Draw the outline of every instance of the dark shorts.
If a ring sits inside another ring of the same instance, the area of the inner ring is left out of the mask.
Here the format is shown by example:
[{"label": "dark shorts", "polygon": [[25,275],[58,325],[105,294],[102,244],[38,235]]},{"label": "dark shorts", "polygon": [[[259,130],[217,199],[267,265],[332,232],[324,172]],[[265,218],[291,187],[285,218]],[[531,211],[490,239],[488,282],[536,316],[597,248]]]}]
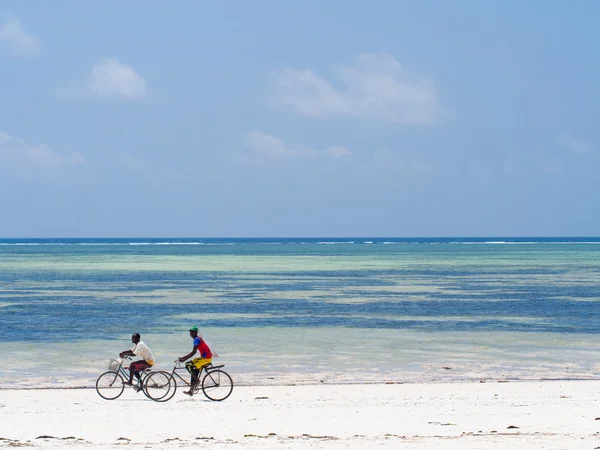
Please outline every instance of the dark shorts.
[{"label": "dark shorts", "polygon": [[138,361],[132,362],[129,367],[131,372],[139,372],[147,368],[153,367],[149,363],[144,360],[140,360]]}]

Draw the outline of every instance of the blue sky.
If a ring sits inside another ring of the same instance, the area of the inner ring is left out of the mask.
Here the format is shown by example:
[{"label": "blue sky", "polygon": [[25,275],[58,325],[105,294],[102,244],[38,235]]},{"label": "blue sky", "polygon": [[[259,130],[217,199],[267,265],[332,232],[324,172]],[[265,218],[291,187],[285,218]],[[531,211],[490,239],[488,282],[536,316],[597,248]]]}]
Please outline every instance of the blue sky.
[{"label": "blue sky", "polygon": [[600,128],[597,124],[600,117],[600,3],[595,1],[381,1],[365,2],[331,1],[125,2],[27,2],[7,0],[0,7],[0,237],[191,236],[196,237],[333,236],[600,236]]}]

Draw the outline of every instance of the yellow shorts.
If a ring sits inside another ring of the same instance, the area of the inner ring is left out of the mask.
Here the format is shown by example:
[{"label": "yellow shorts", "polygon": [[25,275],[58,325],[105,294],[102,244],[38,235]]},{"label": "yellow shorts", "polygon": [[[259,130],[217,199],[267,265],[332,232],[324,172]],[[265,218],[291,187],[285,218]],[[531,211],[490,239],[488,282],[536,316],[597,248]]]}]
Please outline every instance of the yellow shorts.
[{"label": "yellow shorts", "polygon": [[212,358],[206,358],[208,359],[200,358],[196,358],[191,361],[194,366],[199,369],[200,369],[204,366],[212,362]]},{"label": "yellow shorts", "polygon": [[150,359],[145,361],[151,366],[155,365],[154,364],[154,360],[152,360]]}]

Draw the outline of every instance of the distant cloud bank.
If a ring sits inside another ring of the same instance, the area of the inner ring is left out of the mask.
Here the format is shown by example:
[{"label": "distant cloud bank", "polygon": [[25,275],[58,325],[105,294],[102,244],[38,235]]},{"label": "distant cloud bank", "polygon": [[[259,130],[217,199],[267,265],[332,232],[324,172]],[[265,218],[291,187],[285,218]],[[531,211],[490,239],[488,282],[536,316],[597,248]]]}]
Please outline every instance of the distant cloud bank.
[{"label": "distant cloud bank", "polygon": [[314,159],[324,157],[340,158],[350,156],[352,152],[345,147],[340,145],[332,146],[328,147],[323,150],[319,150],[297,144],[291,144],[287,143],[275,136],[255,131],[248,133],[245,137],[245,147],[252,151],[240,158],[240,162],[244,164],[251,164],[260,160],[279,158],[312,158]]},{"label": "distant cloud bank", "polygon": [[354,66],[340,66],[336,70],[338,80],[330,81],[310,70],[301,70],[289,68],[282,70],[276,74],[273,92],[273,100],[276,105],[300,114],[318,118],[353,117],[413,125],[432,125],[438,122],[443,113],[443,109],[437,95],[433,82],[429,79],[411,74],[390,54],[361,54]]},{"label": "distant cloud bank", "polygon": [[28,33],[24,30],[22,22],[16,19],[10,19],[0,25],[0,45],[8,49],[19,56],[37,56],[40,52],[40,45],[38,40],[35,35]]},{"label": "distant cloud bank", "polygon": [[12,136],[5,132],[0,131],[0,169],[17,170],[26,170],[33,169],[52,170],[60,167],[85,164],[85,158],[79,152],[72,152],[68,154],[59,154],[46,145],[42,144],[33,145],[28,143],[21,139]]},{"label": "distant cloud bank", "polygon": [[137,100],[145,98],[149,93],[148,82],[130,66],[119,61],[113,58],[106,58],[100,60],[92,67],[91,72],[83,84],[58,89],[57,92],[60,96],[79,98],[94,97],[117,98],[132,100]]}]

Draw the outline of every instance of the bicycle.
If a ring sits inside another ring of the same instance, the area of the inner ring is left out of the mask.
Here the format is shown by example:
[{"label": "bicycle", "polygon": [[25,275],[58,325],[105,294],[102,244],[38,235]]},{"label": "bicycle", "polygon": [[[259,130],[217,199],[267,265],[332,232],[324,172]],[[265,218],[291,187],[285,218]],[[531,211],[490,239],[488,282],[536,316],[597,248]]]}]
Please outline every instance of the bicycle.
[{"label": "bicycle", "polygon": [[[131,359],[133,358],[127,357],[117,360],[112,360],[109,364],[109,371],[105,372],[99,376],[96,382],[96,392],[103,398],[107,400],[114,400],[121,396],[126,385],[124,380],[129,378],[129,374],[123,364],[126,358]],[[153,371],[150,367],[140,371],[141,377],[132,387],[137,391],[142,391],[145,396],[155,401],[159,401],[168,394],[171,388],[171,376],[168,372],[160,371]],[[148,378],[152,375],[154,375],[152,383],[148,383]]]},{"label": "bicycle", "polygon": [[[196,383],[193,389],[194,395],[201,390],[208,399],[214,401],[222,401],[229,397],[233,390],[233,381],[229,374],[222,369],[224,365],[213,366],[211,362],[201,368],[198,376],[198,380],[203,370],[205,374],[200,383]],[[156,377],[160,381],[165,374],[170,376],[173,388],[172,392],[169,386],[169,392],[158,401],[165,402],[169,400],[174,396],[177,389],[177,382],[176,377],[192,390],[191,384],[176,371],[187,370],[178,360],[174,360],[175,364],[171,373],[167,372],[152,372],[146,379],[146,384],[154,383],[153,377]]]}]

